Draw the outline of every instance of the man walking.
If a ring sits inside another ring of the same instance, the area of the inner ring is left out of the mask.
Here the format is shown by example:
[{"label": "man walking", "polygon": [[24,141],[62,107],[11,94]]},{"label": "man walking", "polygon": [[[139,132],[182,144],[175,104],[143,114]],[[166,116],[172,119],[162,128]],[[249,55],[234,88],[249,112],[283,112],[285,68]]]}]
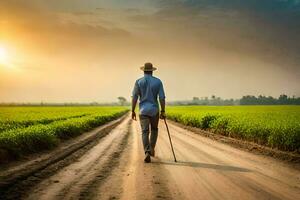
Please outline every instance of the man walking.
[{"label": "man walking", "polygon": [[[135,84],[132,95],[132,119],[136,121],[136,117],[135,108],[137,103],[138,97],[140,101],[139,106],[140,115],[139,115],[142,132],[142,138],[145,155],[144,161],[147,163],[151,162],[151,156],[155,157],[155,147],[158,135],[158,126],[159,118],[164,119],[165,117],[165,95],[163,87],[161,80],[151,75],[157,69],[150,63],[145,63],[141,68],[142,71],[144,71],[144,76],[136,81]],[[158,96],[159,100],[161,109],[159,116]],[[151,129],[151,134],[149,140],[149,133]]]}]

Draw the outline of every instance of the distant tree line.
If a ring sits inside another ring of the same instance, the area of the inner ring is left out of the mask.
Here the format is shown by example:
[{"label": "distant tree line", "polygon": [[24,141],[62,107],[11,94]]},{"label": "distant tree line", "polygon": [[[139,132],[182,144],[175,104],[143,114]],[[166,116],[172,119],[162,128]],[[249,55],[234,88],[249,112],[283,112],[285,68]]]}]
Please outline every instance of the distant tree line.
[{"label": "distant tree line", "polygon": [[121,97],[117,97],[118,102],[114,102],[100,103],[95,101],[93,102],[80,103],[74,102],[55,103],[50,103],[42,101],[33,103],[34,102],[22,102],[24,103],[16,102],[11,102],[5,103],[6,102],[1,103],[0,101],[0,106],[12,106],[10,107],[17,106],[34,107],[47,106],[51,107],[52,106],[70,106],[68,107],[75,106],[73,107],[80,106],[129,106],[130,104],[125,97],[119,96]]},{"label": "distant tree line", "polygon": [[241,99],[222,99],[221,97],[217,97],[213,94],[210,98],[208,97],[193,97],[192,100],[178,101],[174,101],[167,103],[170,105],[300,105],[300,97],[288,97],[287,95],[283,94],[276,98],[275,98],[271,96],[267,96],[259,95],[258,97],[250,95],[243,96]]},{"label": "distant tree line", "polygon": [[[167,102],[168,105],[300,105],[300,97],[290,97],[282,93],[277,99],[271,96],[265,96],[261,95],[257,96],[248,95],[244,96],[240,99],[223,99],[214,95],[210,97],[194,97],[190,100],[172,101]],[[118,102],[98,103],[99,102],[81,103],[47,103],[43,102],[37,103],[0,103],[0,106],[129,106],[130,102],[124,97],[121,96],[117,98]]]},{"label": "distant tree line", "polygon": [[54,107],[62,107],[66,106],[70,107],[85,106],[119,106],[120,104],[119,102],[103,103],[94,102],[86,103],[67,102],[65,103],[46,103],[48,102],[34,103],[25,102],[23,103],[16,102],[13,102],[9,103],[0,103],[0,106],[8,106],[15,107],[13,106],[36,107],[43,107],[41,106],[49,107],[53,106]]},{"label": "distant tree line", "polygon": [[248,96],[243,96],[240,100],[240,105],[300,105],[300,97],[296,98],[295,96],[291,97],[286,96],[288,95],[283,94],[276,98],[275,98],[271,96],[265,96],[259,95],[258,97],[247,95]]},{"label": "distant tree line", "polygon": [[210,98],[208,97],[200,97],[202,98],[197,97],[193,97],[192,100],[178,101],[174,101],[168,102],[168,105],[239,105],[239,100],[237,99],[222,99],[221,97],[217,97],[214,95],[213,94]]}]

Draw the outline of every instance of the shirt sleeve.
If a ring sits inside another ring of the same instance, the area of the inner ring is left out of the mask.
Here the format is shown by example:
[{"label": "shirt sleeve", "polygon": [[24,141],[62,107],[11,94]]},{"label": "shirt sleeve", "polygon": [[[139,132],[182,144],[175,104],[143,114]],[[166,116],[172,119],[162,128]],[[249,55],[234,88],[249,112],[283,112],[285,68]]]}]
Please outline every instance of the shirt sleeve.
[{"label": "shirt sleeve", "polygon": [[138,81],[136,81],[134,87],[132,94],[132,98],[137,100],[139,95],[140,95],[139,86],[138,85]]},{"label": "shirt sleeve", "polygon": [[162,82],[161,82],[159,90],[159,99],[165,99],[165,94]]}]

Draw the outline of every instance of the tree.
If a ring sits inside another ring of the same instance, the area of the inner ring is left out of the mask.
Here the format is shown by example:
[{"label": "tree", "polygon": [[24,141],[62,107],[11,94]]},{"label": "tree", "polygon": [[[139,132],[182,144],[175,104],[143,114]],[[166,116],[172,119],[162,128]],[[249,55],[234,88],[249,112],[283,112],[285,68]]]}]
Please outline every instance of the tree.
[{"label": "tree", "polygon": [[193,101],[199,101],[200,100],[199,97],[193,97]]},{"label": "tree", "polygon": [[247,95],[248,96],[243,96],[240,100],[240,104],[243,105],[256,105],[258,104],[258,100],[255,96]]},{"label": "tree", "polygon": [[124,106],[125,105],[127,101],[125,97],[120,97],[122,96],[118,97],[119,104],[122,106]]},{"label": "tree", "polygon": [[288,102],[288,96],[284,94],[281,94],[278,99],[280,105],[281,104],[287,104]]}]

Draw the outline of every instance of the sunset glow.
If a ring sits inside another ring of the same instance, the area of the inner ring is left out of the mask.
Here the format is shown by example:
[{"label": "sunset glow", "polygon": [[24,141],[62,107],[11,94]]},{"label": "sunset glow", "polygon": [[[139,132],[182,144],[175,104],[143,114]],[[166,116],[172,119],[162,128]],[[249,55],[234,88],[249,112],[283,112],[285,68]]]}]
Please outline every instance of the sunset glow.
[{"label": "sunset glow", "polygon": [[3,65],[7,65],[8,63],[8,56],[7,52],[5,48],[0,46],[0,64]]},{"label": "sunset glow", "polygon": [[239,98],[245,95],[264,95],[277,97],[281,94],[300,96],[300,65],[300,3],[296,1],[269,0],[265,1],[246,1],[224,0],[217,1],[199,0],[176,0],[172,1],[142,0],[112,0],[108,1],[100,0],[71,1],[51,0],[0,0],[0,102],[38,102],[42,101],[59,102],[87,102],[92,101],[107,102],[114,101],[119,96],[123,96],[130,100],[132,87],[136,79],[143,75],[140,68],[145,62],[152,62],[157,69],[153,75],[164,80],[168,100],[192,99],[194,97],[209,97],[214,95],[224,98]]}]

